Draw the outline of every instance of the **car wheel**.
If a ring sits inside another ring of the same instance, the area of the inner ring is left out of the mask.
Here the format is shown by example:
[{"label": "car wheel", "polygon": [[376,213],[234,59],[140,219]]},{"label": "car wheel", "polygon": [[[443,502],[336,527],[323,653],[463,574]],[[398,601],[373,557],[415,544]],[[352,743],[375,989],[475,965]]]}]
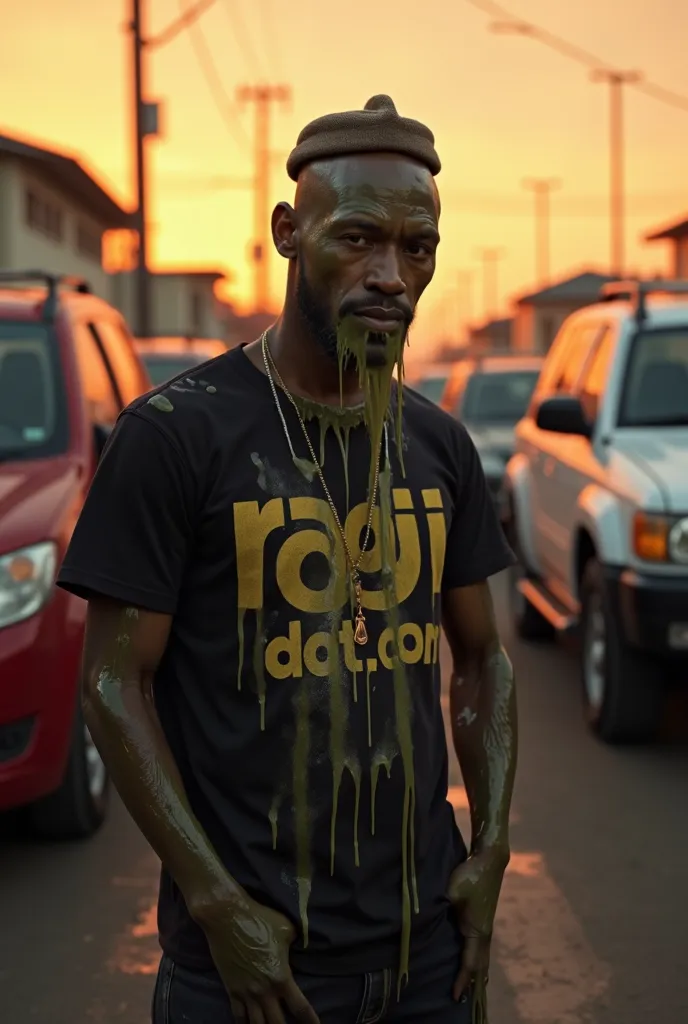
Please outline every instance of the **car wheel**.
[{"label": "car wheel", "polygon": [[87,728],[79,705],[76,712],[71,746],[64,778],[58,790],[32,805],[29,811],[29,824],[34,834],[47,839],[81,839],[91,837],[100,827],[106,818],[109,801],[110,782],[107,771]]},{"label": "car wheel", "polygon": [[548,640],[553,638],[555,631],[549,622],[535,609],[521,592],[519,585],[520,581],[530,575],[526,569],[518,541],[515,517],[512,513],[506,523],[505,530],[508,540],[517,559],[517,564],[509,568],[508,573],[509,602],[510,616],[516,636],[525,640]]},{"label": "car wheel", "polygon": [[665,688],[660,664],[626,644],[620,624],[613,614],[600,564],[595,558],[585,565],[581,589],[581,677],[585,717],[592,731],[606,743],[624,743],[648,741],[656,735],[663,709]]}]

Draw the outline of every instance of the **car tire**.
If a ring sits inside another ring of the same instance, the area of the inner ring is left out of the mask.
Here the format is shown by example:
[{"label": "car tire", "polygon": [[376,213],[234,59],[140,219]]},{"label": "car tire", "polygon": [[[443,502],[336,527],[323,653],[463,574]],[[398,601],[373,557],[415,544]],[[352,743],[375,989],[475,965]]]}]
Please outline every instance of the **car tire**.
[{"label": "car tire", "polygon": [[510,616],[514,631],[519,638],[528,641],[542,641],[554,639],[555,631],[551,624],[539,613],[520,591],[518,585],[521,580],[531,576],[525,565],[518,538],[515,516],[512,511],[505,524],[505,532],[513,552],[517,559],[517,564],[508,569],[509,602]]},{"label": "car tire", "polygon": [[96,833],[105,820],[109,804],[110,780],[85,724],[80,704],[75,715],[71,746],[64,778],[59,788],[53,793],[39,800],[28,809],[28,819],[31,832],[38,837],[51,840],[71,840],[88,838]]},{"label": "car tire", "polygon": [[615,744],[647,742],[655,737],[660,723],[664,704],[664,687],[659,663],[626,644],[620,623],[614,614],[600,563],[594,558],[588,561],[584,569],[581,587],[581,681],[585,717],[592,732],[606,743]]}]

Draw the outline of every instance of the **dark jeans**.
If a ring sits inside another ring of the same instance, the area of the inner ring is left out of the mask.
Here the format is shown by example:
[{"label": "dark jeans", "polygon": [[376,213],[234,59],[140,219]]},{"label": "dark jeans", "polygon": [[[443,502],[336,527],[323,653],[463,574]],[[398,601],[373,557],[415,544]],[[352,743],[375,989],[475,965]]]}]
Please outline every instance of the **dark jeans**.
[{"label": "dark jeans", "polygon": [[[397,1001],[397,974],[393,968],[353,977],[343,976],[324,977],[295,972],[295,980],[319,1016],[321,1024],[427,1024],[471,1024],[471,1001],[466,996],[460,1004],[453,1001],[451,992],[459,966],[461,947],[455,926],[448,919],[437,930],[432,940],[411,959],[408,982]],[[196,972],[183,968],[164,955],[161,962],[153,999],[153,1024],[235,1024],[226,992],[217,974]],[[284,1010],[285,1020],[292,1022],[292,1017]]]}]

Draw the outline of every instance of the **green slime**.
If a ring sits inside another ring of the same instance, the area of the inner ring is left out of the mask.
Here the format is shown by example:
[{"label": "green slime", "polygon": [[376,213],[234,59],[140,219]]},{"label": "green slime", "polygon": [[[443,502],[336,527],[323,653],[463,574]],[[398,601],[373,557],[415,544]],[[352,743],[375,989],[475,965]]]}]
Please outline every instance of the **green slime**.
[{"label": "green slime", "polygon": [[[332,430],[341,452],[345,478],[347,512],[350,504],[349,465],[350,430],[364,423],[370,438],[370,463],[368,475],[368,495],[372,496],[377,464],[380,458],[379,496],[381,524],[391,522],[391,469],[383,440],[390,413],[393,374],[396,366],[398,386],[394,422],[397,456],[404,473],[402,441],[403,364],[404,330],[389,336],[381,366],[367,366],[366,351],[369,333],[352,320],[345,320],[339,325],[337,345],[340,380],[340,407],[325,406],[301,397],[294,397],[303,422],[316,419],[320,427],[319,450],[320,468],[324,470],[327,431]],[[408,976],[412,911],[419,911],[415,862],[415,782],[412,735],[412,706],[409,684],[397,649],[393,655],[396,743],[389,738],[371,756],[371,834],[375,834],[376,793],[380,771],[383,767],[390,779],[393,759],[399,752],[404,770],[405,790],[401,827],[402,899],[402,926],[399,967],[399,993]],[[336,828],[340,789],[345,770],[351,775],[355,789],[354,828],[354,858],[356,866],[360,864],[358,827],[362,768],[348,741],[349,708],[338,639],[343,611],[339,608],[330,622],[329,671],[330,756],[332,769],[332,803],[330,829],[330,872],[334,872],[336,853]],[[308,908],[312,872],[310,848],[311,826],[308,793],[308,760],[310,752],[310,687],[314,680],[304,679],[295,700],[296,721],[292,775],[296,852],[296,877],[304,945],[308,945]],[[394,580],[395,553],[390,547],[388,531],[381,527],[378,542],[381,546],[381,577],[387,623],[398,636],[399,620]],[[262,660],[264,643],[262,616],[257,614],[254,666],[261,710],[261,728],[264,728],[265,674]],[[365,401],[356,407],[343,405],[343,373],[353,361]],[[310,483],[317,477],[317,469],[310,458],[296,456],[293,463]],[[372,749],[372,720],[369,667],[367,663],[366,678],[368,745]],[[275,849],[277,841],[277,816],[281,796],[273,802],[268,815]],[[240,662],[238,684],[240,688],[243,659],[243,609],[239,610]],[[333,543],[341,543],[334,523],[326,523],[327,532]],[[334,595],[340,582],[333,575],[329,586]],[[354,592],[349,578],[349,604],[353,610]],[[353,672],[353,698],[357,701],[356,671]]]}]

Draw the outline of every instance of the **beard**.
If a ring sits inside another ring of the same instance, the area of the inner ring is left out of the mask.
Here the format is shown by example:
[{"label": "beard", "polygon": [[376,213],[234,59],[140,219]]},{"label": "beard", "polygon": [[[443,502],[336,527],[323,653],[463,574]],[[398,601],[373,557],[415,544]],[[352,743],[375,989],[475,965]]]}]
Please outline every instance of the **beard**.
[{"label": "beard", "polygon": [[[326,301],[317,294],[302,269],[298,278],[296,295],[298,308],[313,336],[329,359],[336,363],[339,359],[339,323],[333,319]],[[365,348],[365,364],[368,369],[380,369],[389,363],[388,347],[391,342],[390,336],[384,332],[371,332],[367,332]],[[350,353],[343,358],[342,367],[346,371],[356,369],[356,361]],[[406,340],[411,321],[403,323],[403,335]],[[344,317],[351,310],[345,310],[342,315]]]}]

